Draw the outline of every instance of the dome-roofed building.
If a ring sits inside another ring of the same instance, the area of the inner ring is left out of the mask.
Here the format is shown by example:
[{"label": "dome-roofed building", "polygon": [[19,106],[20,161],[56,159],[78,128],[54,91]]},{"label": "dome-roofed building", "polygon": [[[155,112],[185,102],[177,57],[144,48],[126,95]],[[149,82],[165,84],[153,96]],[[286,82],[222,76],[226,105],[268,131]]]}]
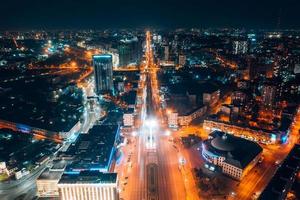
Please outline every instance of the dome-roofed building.
[{"label": "dome-roofed building", "polygon": [[212,139],[211,144],[216,150],[221,151],[228,152],[234,150],[235,148],[233,140],[230,140],[230,137],[229,139],[225,133],[224,135],[216,137]]},{"label": "dome-roofed building", "polygon": [[242,178],[258,161],[262,152],[262,149],[257,143],[222,132],[218,131],[214,131],[214,132],[210,134],[209,139],[205,140],[202,147],[202,155],[206,161],[210,163],[222,167],[222,172],[236,179],[241,180]]}]

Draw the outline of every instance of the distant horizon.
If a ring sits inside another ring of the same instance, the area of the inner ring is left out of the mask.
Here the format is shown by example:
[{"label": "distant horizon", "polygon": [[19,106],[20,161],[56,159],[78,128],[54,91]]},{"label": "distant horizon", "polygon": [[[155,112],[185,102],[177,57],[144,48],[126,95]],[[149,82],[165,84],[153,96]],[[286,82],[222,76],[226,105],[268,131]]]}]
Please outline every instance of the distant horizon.
[{"label": "distant horizon", "polygon": [[300,9],[300,2],[296,0],[287,0],[283,2],[279,0],[248,0],[244,1],[234,0],[223,1],[217,0],[204,1],[196,0],[166,0],[162,1],[154,0],[150,2],[143,2],[136,0],[125,0],[105,1],[87,0],[83,3],[70,0],[60,0],[44,1],[28,0],[24,1],[12,0],[9,1],[5,0],[1,4],[2,9],[0,15],[0,26],[2,30],[39,29],[62,29],[60,28],[93,29],[147,27],[160,27],[165,28],[188,27],[226,27],[256,29],[300,29],[300,22],[298,13]]},{"label": "distant horizon", "polygon": [[173,31],[182,29],[185,30],[191,30],[193,29],[203,31],[209,31],[207,30],[216,31],[226,30],[233,31],[231,30],[248,31],[256,31],[269,32],[267,31],[275,32],[280,31],[278,32],[300,31],[300,27],[296,28],[279,28],[281,29],[273,28],[248,28],[228,27],[201,27],[203,28],[197,27],[176,27],[172,28],[154,27],[129,27],[109,28],[79,28],[73,27],[75,28],[26,28],[12,29],[14,28],[6,29],[1,29],[0,27],[0,32],[18,32],[39,31],[103,31],[110,30],[108,31],[121,30],[143,30],[168,31]]}]

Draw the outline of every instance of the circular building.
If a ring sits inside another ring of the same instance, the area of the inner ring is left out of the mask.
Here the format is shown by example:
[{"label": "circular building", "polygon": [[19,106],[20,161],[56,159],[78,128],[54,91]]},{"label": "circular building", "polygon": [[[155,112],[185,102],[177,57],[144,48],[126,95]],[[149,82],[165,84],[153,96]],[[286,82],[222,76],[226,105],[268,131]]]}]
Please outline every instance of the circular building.
[{"label": "circular building", "polygon": [[262,149],[257,143],[238,137],[218,131],[214,131],[214,132],[210,134],[209,139],[203,141],[202,146],[202,156],[207,162],[221,167],[223,173],[230,175],[230,176],[240,180],[244,174],[250,170],[257,162],[259,160]]},{"label": "circular building", "polygon": [[234,140],[233,142],[227,135],[221,132],[213,132],[215,133],[211,134],[212,138],[204,141],[203,143],[202,150],[202,154],[205,160],[216,165],[221,165],[222,163],[230,152],[232,152],[235,148]]}]

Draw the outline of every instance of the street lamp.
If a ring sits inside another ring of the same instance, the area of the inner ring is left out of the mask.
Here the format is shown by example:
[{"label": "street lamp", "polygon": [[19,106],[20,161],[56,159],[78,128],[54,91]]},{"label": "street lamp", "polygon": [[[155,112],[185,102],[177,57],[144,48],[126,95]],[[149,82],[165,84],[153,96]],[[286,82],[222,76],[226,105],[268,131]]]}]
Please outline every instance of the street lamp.
[{"label": "street lamp", "polygon": [[74,61],[72,61],[71,64],[72,67],[74,67],[78,64]]},{"label": "street lamp", "polygon": [[156,120],[154,119],[147,119],[145,122],[145,124],[149,130],[149,132],[147,136],[147,147],[153,149],[151,148],[155,148],[156,145],[154,139],[153,129],[158,126],[158,124]]},{"label": "street lamp", "polygon": [[172,112],[172,110],[171,109],[167,109],[167,111],[166,111],[169,116]]},{"label": "street lamp", "polygon": [[133,130],[132,135],[134,138],[137,134],[137,132],[135,131],[134,132]]},{"label": "street lamp", "polygon": [[147,119],[145,122],[146,126],[150,127],[148,128],[154,128],[158,126],[156,125],[158,125],[156,120],[154,119]]},{"label": "street lamp", "polygon": [[166,136],[170,136],[171,135],[171,131],[170,130],[166,130],[165,133]]},{"label": "street lamp", "polygon": [[185,165],[186,161],[184,157],[182,156],[179,157],[179,162],[181,165]]}]

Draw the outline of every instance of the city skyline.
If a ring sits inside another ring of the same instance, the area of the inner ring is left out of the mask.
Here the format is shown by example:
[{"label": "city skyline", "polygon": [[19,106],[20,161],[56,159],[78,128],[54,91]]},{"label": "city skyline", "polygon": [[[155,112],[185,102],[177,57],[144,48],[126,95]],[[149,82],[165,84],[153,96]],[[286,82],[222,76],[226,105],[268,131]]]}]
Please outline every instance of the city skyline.
[{"label": "city skyline", "polygon": [[82,2],[73,0],[31,1],[4,0],[1,4],[0,25],[0,200],[231,200],[300,200],[300,19],[298,15],[300,8],[299,0],[244,0],[208,0],[171,0],[159,1],[117,0],[113,1],[89,0]]}]

